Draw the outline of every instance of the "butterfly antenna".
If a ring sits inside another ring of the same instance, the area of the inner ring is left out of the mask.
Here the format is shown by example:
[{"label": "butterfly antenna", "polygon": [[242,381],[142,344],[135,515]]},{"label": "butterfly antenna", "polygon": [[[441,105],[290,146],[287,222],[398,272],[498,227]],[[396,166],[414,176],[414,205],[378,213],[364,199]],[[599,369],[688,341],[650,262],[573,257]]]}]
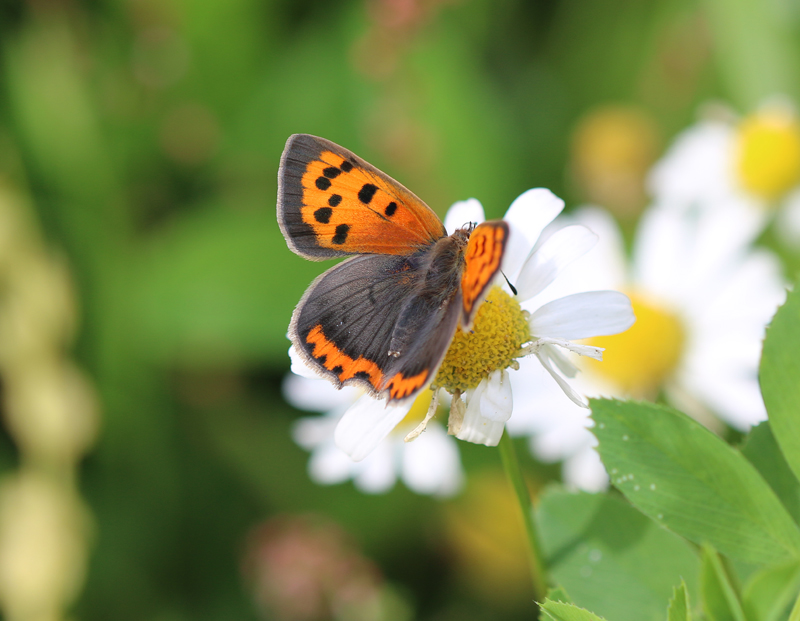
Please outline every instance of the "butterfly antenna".
[{"label": "butterfly antenna", "polygon": [[504,272],[501,272],[508,285],[515,296],[517,295],[517,289],[512,284],[507,277]]}]

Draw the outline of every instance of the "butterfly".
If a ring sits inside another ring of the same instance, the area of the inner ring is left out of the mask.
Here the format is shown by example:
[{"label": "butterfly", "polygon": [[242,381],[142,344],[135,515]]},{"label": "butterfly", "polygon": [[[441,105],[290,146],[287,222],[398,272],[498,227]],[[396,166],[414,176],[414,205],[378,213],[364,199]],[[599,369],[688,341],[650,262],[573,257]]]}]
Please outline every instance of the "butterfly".
[{"label": "butterfly", "polygon": [[296,351],[309,366],[338,387],[356,384],[376,398],[386,398],[389,403],[410,399],[431,384],[458,327],[468,332],[479,306],[500,270],[509,234],[508,224],[500,220],[469,224],[450,235],[434,211],[401,184],[346,149],[322,138],[298,133],[289,137],[282,155],[278,175],[277,219],[290,250],[310,261],[350,257],[323,273],[310,285],[294,311],[288,333]]}]

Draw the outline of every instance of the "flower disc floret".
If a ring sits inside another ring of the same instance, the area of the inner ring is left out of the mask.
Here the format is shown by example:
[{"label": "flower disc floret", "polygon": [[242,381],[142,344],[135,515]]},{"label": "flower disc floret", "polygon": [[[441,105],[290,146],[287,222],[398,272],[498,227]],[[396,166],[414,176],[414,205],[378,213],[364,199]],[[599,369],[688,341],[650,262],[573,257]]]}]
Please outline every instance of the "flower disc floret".
[{"label": "flower disc floret", "polygon": [[494,287],[490,292],[478,311],[471,331],[465,333],[458,329],[437,375],[433,386],[443,388],[452,394],[477,387],[480,382],[496,370],[502,370],[516,365],[515,359],[520,356],[523,345],[531,340],[530,331],[526,313],[522,310],[518,301],[498,287]]}]

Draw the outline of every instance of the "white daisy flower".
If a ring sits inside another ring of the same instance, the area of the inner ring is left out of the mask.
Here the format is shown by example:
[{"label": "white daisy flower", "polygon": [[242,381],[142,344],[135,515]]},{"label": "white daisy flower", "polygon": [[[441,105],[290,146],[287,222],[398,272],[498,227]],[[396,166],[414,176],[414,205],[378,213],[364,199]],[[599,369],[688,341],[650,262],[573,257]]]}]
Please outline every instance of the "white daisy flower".
[{"label": "white daisy flower", "polygon": [[[591,344],[607,347],[603,365],[581,362],[582,374],[577,384],[584,394],[655,399],[661,393],[674,405],[713,427],[714,415],[743,432],[767,417],[756,378],[764,329],[785,295],[779,262],[770,252],[749,246],[758,223],[752,219],[731,217],[731,211],[672,209],[663,206],[645,211],[637,231],[631,261],[627,259],[618,226],[605,211],[588,207],[574,214],[571,220],[585,225],[600,235],[600,244],[568,268],[543,298],[562,295],[594,285],[625,290],[631,298],[637,321],[631,330],[617,336],[590,340]],[[596,441],[587,429],[588,420],[579,408],[552,390],[532,373],[527,373],[528,381],[513,390],[529,395],[528,408],[515,411],[510,432],[531,435],[531,449],[537,457],[550,461],[565,459],[564,480],[587,491],[602,488],[606,481],[602,465],[591,447]]]},{"label": "white daisy flower", "polygon": [[[633,324],[634,318],[628,298],[617,291],[583,291],[541,302],[541,295],[568,265],[591,249],[597,241],[597,236],[581,225],[568,226],[541,234],[564,208],[564,202],[546,189],[532,189],[517,198],[503,217],[511,229],[510,244],[504,257],[503,272],[509,283],[514,283],[513,300],[523,312],[529,344],[513,354],[513,363],[493,371],[475,387],[465,390],[463,420],[458,427],[458,411],[454,428],[452,411],[450,429],[460,439],[493,447],[497,444],[519,398],[515,397],[517,383],[526,383],[529,366],[538,366],[534,373],[546,372],[551,387],[556,387],[587,414],[586,401],[567,381],[575,376],[577,369],[563,353],[569,352],[602,360],[602,348],[581,345],[573,341],[625,331]],[[444,221],[449,232],[463,224],[465,215],[473,222],[483,222],[483,208],[476,199],[454,204]],[[525,356],[534,355],[538,364],[525,364]],[[486,301],[498,306],[499,301],[489,295]],[[516,407],[528,407],[524,402]],[[453,405],[459,404],[457,395]]]},{"label": "white daisy flower", "polygon": [[[577,370],[561,351],[568,351],[597,358],[601,357],[601,348],[573,343],[578,339],[617,333],[630,327],[634,320],[629,301],[625,295],[614,291],[588,291],[530,307],[530,314],[520,307],[520,302],[527,303],[547,287],[565,266],[590,248],[597,238],[583,226],[571,226],[540,239],[541,232],[563,209],[564,203],[547,190],[535,188],[516,199],[505,216],[511,231],[503,266],[506,277],[519,285],[513,298],[499,287],[494,287],[479,310],[470,334],[457,333],[435,380],[434,401],[442,388],[453,395],[448,431],[461,440],[493,446],[497,445],[513,409],[513,398],[509,377],[519,365],[518,359],[531,355],[536,357],[549,374],[574,402],[586,407],[586,401],[568,385]],[[358,462],[370,455],[407,415],[412,405],[408,403],[390,405],[365,395],[347,409],[335,425],[334,445]],[[469,222],[482,222],[484,218],[481,203],[473,199],[453,205],[445,220],[446,228],[451,231]],[[436,409],[434,404],[425,420],[405,439],[410,440],[419,436]]]},{"label": "white daisy flower", "polygon": [[[296,443],[312,453],[308,465],[309,476],[315,482],[323,485],[338,484],[351,479],[360,491],[373,494],[386,492],[394,486],[398,478],[415,493],[445,497],[453,495],[462,488],[464,476],[456,443],[439,424],[430,424],[426,433],[415,442],[408,444],[402,440],[420,420],[401,423],[361,461],[355,461],[335,445],[334,433],[343,414],[350,408],[357,412],[374,407],[376,402],[357,388],[348,386],[338,390],[331,384],[310,371],[291,350],[293,372],[286,376],[283,387],[283,393],[288,402],[299,409],[324,413],[323,415],[305,417],[298,420],[293,429],[293,437]],[[430,393],[424,393],[415,409],[425,413]],[[412,409],[408,403],[407,416]]]},{"label": "white daisy flower", "polygon": [[699,204],[705,209],[728,209],[735,207],[739,216],[758,225],[743,227],[751,236],[757,236],[775,211],[776,224],[775,233],[786,243],[797,248],[800,244],[800,119],[795,108],[787,100],[775,98],[766,102],[745,118],[737,118],[731,113],[709,115],[679,135],[664,157],[654,166],[649,179],[649,187],[656,203],[678,208],[695,208]]}]

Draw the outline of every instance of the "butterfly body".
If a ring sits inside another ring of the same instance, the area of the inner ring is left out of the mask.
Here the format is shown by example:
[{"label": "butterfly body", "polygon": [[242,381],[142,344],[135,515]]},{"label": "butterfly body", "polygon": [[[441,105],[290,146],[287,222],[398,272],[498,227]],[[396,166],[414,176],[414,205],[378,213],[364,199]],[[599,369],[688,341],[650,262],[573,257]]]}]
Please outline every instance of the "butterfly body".
[{"label": "butterfly body", "polygon": [[508,226],[500,220],[463,228],[448,236],[441,221],[429,207],[403,186],[342,147],[321,138],[297,134],[288,139],[279,170],[278,219],[288,245],[296,254],[314,260],[351,256],[318,277],[307,290],[293,314],[289,334],[296,351],[316,371],[338,386],[356,384],[374,395],[396,402],[413,397],[432,382],[458,325],[468,330],[479,304],[499,271],[508,235]]}]

